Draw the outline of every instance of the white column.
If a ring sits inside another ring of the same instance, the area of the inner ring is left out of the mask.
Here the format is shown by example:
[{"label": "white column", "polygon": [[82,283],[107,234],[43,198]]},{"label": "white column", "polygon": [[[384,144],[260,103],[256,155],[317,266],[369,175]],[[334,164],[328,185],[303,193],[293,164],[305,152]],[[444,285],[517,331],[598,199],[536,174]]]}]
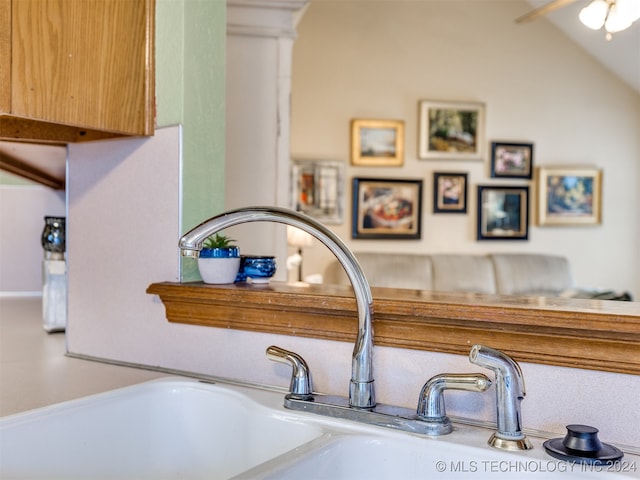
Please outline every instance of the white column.
[{"label": "white column", "polygon": [[[256,205],[289,206],[290,123],[291,67],[293,43],[296,37],[295,27],[307,4],[307,0],[227,0],[226,125],[225,209]],[[285,227],[265,224],[235,226],[228,234],[237,240],[242,253],[277,255],[279,267],[276,279],[286,279],[285,263],[287,252]]]}]

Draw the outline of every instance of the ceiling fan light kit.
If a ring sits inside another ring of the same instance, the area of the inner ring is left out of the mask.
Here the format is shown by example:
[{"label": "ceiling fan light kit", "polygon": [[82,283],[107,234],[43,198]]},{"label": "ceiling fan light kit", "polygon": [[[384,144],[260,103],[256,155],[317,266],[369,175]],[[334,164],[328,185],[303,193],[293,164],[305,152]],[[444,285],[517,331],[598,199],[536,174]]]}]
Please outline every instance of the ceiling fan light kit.
[{"label": "ceiling fan light kit", "polygon": [[[640,18],[640,0],[593,0],[579,12],[579,21],[589,28],[597,31],[603,27],[607,33],[606,38],[610,41],[612,33],[620,32],[631,26],[634,22]],[[553,0],[541,6],[516,19],[516,23],[524,23],[532,20],[575,2],[577,0]]]},{"label": "ceiling fan light kit", "polygon": [[598,30],[604,26],[605,21],[609,7],[606,1],[602,0],[595,0],[580,11],[579,18],[580,20],[585,26],[594,30]]},{"label": "ceiling fan light kit", "polygon": [[580,21],[586,26],[591,29],[598,30],[604,26],[607,33],[613,33],[621,31],[631,26],[632,23],[640,18],[640,0],[595,0],[582,9],[579,15]]}]

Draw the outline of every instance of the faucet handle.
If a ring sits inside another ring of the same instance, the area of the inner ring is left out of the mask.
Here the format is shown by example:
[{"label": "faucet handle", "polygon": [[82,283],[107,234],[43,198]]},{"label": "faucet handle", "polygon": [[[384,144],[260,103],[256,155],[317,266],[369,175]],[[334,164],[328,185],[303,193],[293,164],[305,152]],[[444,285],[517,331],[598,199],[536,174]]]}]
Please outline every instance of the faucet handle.
[{"label": "faucet handle", "polygon": [[290,392],[288,397],[301,400],[307,400],[312,398],[312,386],[310,370],[306,362],[301,356],[296,353],[277,346],[271,346],[266,349],[267,359],[281,363],[290,364],[293,368],[290,386]]},{"label": "faucet handle", "polygon": [[476,392],[484,392],[491,386],[492,382],[488,377],[482,374],[463,374],[445,373],[436,375],[429,379],[424,385],[421,391],[418,403],[417,412],[417,417],[421,420],[429,424],[430,434],[435,435],[441,435],[451,433],[453,429],[450,419],[446,415],[444,396],[444,390],[450,389],[471,391]]}]

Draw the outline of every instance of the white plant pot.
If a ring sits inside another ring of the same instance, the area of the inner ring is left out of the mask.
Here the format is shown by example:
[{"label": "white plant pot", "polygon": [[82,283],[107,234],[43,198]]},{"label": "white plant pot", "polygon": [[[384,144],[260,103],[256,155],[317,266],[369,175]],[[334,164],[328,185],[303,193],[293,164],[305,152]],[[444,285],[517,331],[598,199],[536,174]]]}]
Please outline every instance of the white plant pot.
[{"label": "white plant pot", "polygon": [[227,284],[234,283],[240,267],[240,257],[232,257],[230,258],[198,258],[198,266],[200,274],[204,282],[208,284]]}]

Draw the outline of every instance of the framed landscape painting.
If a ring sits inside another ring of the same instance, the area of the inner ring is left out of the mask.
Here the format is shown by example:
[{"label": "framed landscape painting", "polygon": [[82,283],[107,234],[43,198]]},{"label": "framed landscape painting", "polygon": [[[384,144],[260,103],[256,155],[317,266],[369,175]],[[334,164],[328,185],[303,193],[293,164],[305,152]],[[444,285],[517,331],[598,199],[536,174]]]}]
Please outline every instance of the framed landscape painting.
[{"label": "framed landscape painting", "polygon": [[537,171],[538,201],[537,216],[539,225],[595,225],[601,223],[602,181],[602,170],[591,167],[540,167]]},{"label": "framed landscape painting", "polygon": [[393,179],[353,178],[353,209],[352,238],[363,239],[419,239],[421,235],[421,228],[422,180]]},{"label": "framed landscape painting", "polygon": [[425,100],[420,102],[419,109],[419,158],[424,159],[479,160],[483,158],[485,106],[481,103],[443,102]]},{"label": "framed landscape painting", "polygon": [[356,166],[402,166],[404,162],[404,122],[397,120],[374,120],[354,119],[351,126],[351,163]]}]

